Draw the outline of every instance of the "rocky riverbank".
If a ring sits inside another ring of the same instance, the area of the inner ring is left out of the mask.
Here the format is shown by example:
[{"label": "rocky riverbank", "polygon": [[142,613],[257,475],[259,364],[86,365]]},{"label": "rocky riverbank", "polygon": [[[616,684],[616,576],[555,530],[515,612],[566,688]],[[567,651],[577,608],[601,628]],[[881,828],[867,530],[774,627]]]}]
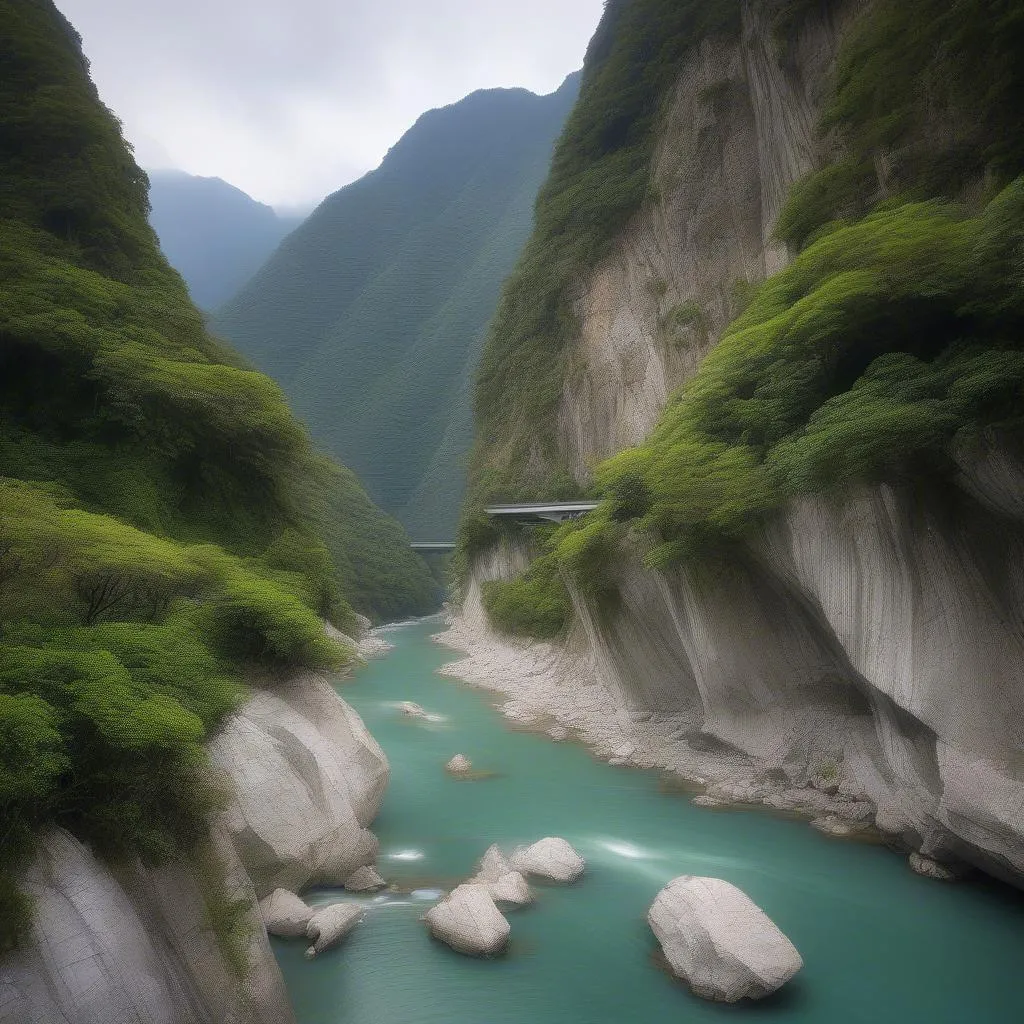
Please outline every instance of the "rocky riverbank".
[{"label": "rocky riverbank", "polygon": [[441,669],[441,673],[505,696],[498,710],[516,725],[548,734],[555,741],[573,738],[587,745],[594,756],[613,764],[661,770],[700,794],[695,801],[703,806],[760,805],[809,817],[821,831],[839,836],[878,837],[872,824],[875,808],[871,802],[843,793],[829,779],[816,779],[799,788],[766,772],[753,758],[701,736],[697,718],[686,713],[630,710],[612,689],[604,685],[581,644],[520,641],[502,636],[490,629],[472,586],[462,613],[448,613],[447,630],[436,635],[434,641],[464,653],[463,658]]}]

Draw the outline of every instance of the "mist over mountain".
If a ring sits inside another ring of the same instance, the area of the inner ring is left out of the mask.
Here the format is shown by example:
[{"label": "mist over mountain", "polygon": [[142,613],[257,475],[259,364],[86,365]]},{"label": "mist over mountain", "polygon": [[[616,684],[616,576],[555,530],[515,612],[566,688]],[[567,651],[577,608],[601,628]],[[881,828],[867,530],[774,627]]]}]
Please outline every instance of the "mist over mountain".
[{"label": "mist over mountain", "polygon": [[195,176],[179,170],[150,170],[150,222],[159,237],[161,247],[168,260],[185,279],[194,302],[205,310],[213,310],[239,290],[273,251],[282,238],[301,223],[301,216],[278,216],[272,208],[253,199],[244,192],[219,178]]},{"label": "mist over mountain", "polygon": [[540,97],[520,88],[477,91],[454,105],[425,113],[389,152],[379,168],[327,198],[277,250],[245,287],[215,315],[214,328],[264,371],[277,379],[317,439],[356,471],[375,500],[424,540],[452,537],[464,485],[464,464],[471,436],[470,387],[485,331],[501,289],[530,231],[535,195],[548,170],[552,148],[578,92],[578,75],[573,75],[553,94]]}]

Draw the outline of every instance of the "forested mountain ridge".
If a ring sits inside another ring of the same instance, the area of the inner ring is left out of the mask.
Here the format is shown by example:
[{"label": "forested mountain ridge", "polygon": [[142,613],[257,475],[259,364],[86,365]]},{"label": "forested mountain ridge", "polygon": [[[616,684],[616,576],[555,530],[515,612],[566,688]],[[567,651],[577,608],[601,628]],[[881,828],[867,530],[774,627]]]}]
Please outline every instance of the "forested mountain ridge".
[{"label": "forested mountain ridge", "polygon": [[184,278],[194,302],[204,311],[212,311],[233,296],[259,268],[285,235],[301,223],[301,217],[280,217],[271,207],[258,202],[234,186],[218,178],[197,176],[176,170],[152,170],[148,172],[151,210],[149,219],[168,261]]},{"label": "forested mountain ridge", "polygon": [[[116,120],[98,99],[77,34],[49,0],[0,0],[0,402],[0,808],[5,826],[0,849],[0,947],[12,946],[25,931],[31,911],[13,881],[41,831],[57,823],[105,856],[158,861],[192,848],[208,834],[208,812],[217,798],[202,772],[205,738],[238,702],[252,670],[337,666],[352,654],[324,635],[321,616],[344,628],[354,624],[353,605],[377,617],[431,610],[435,587],[398,526],[374,508],[351,474],[318,455],[271,379],[240,367],[231,353],[210,337],[179,276],[166,264],[148,224],[147,176],[133,162]],[[213,886],[209,915],[232,913]]]},{"label": "forested mountain ridge", "polygon": [[469,384],[483,334],[502,283],[528,233],[535,193],[547,169],[552,145],[575,98],[578,76],[571,76],[556,93],[541,98],[521,89],[480,91],[451,106],[424,114],[389,152],[378,169],[329,197],[281,246],[247,286],[214,317],[214,327],[261,369],[278,380],[317,438],[358,473],[373,497],[423,540],[451,537],[464,483],[464,458],[469,442]]},{"label": "forested mountain ridge", "polygon": [[[467,623],[489,622],[506,632],[565,641],[563,687],[589,670],[627,710],[658,710],[685,717],[701,751],[721,747],[747,760],[710,796],[841,814],[843,798],[869,801],[877,829],[930,860],[970,863],[1021,884],[1024,715],[1021,553],[1024,549],[1024,313],[1019,270],[1024,252],[1024,145],[1020,117],[1024,14],[1012,0],[950,4],[937,0],[611,1],[588,51],[580,94],[538,198],[535,230],[504,290],[482,355],[475,396],[476,440],[459,550]],[[571,497],[584,491],[602,500],[595,514],[530,538],[497,529],[481,509],[491,499]],[[665,765],[670,743],[656,755],[645,747],[637,762]],[[709,754],[703,776],[725,771],[723,759]],[[610,743],[645,743],[639,729]]]}]

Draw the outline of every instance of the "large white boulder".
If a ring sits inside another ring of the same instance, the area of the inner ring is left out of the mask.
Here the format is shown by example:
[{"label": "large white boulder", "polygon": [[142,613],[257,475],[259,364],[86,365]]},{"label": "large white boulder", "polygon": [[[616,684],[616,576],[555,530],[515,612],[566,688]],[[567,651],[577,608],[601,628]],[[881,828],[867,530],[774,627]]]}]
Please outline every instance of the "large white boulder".
[{"label": "large white boulder", "polygon": [[260,898],[279,888],[297,891],[312,883],[341,884],[358,868],[375,860],[378,841],[367,828],[378,810],[390,774],[386,757],[353,709],[340,699],[326,678],[315,673],[304,673],[256,691],[208,745],[212,763],[222,772],[234,795],[222,819]]},{"label": "large white boulder", "polygon": [[[121,863],[115,873],[68,833],[55,829],[42,835],[37,853],[19,879],[33,903],[33,929],[19,949],[4,954],[0,967],[0,1024],[181,1024],[212,1020],[240,1024],[294,1024],[281,972],[255,910],[253,890],[226,837],[214,830],[210,849],[195,859],[182,859],[156,868],[137,863]],[[213,932],[207,904],[221,875],[227,897],[250,903],[244,923],[244,977],[237,976],[227,944]]]},{"label": "large white boulder", "polygon": [[287,890],[279,888],[258,903],[260,914],[268,933],[283,938],[294,938],[306,935],[306,928],[315,912],[299,896]]},{"label": "large white boulder", "polygon": [[431,934],[460,953],[477,956],[491,956],[503,950],[507,943],[510,931],[509,923],[502,915],[485,886],[469,883],[458,886],[423,917]]},{"label": "large white boulder", "polygon": [[792,977],[803,965],[801,956],[789,940],[748,896],[729,882],[719,879],[684,875],[674,879],[659,892],[648,913],[648,920],[675,974],[688,983],[696,995],[709,999],[731,1003],[743,998],[758,999],[772,993]]},{"label": "large white boulder", "polygon": [[561,882],[574,882],[582,875],[585,868],[585,861],[565,839],[553,837],[547,837],[525,848],[517,848],[511,859],[511,868],[525,875],[533,875]]},{"label": "large white boulder", "polygon": [[337,903],[316,910],[307,926],[306,936],[314,942],[306,951],[305,956],[311,960],[324,951],[337,944],[349,934],[363,918],[364,908],[356,903]]}]

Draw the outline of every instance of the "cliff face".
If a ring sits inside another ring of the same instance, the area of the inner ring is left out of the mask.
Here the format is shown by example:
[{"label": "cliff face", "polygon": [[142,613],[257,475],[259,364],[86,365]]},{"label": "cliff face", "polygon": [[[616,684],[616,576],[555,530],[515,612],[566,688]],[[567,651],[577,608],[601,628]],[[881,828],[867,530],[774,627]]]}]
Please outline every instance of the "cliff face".
[{"label": "cliff face", "polygon": [[[641,564],[648,538],[634,529],[619,545],[608,569],[617,597],[599,605],[567,578],[574,614],[563,642],[521,644],[490,632],[480,598],[484,581],[517,576],[536,554],[511,541],[473,561],[452,640],[471,654],[458,673],[513,694],[512,715],[551,713],[608,757],[645,766],[659,765],[706,784],[713,799],[759,803],[837,818],[847,828],[873,820],[879,830],[940,861],[964,860],[1018,884],[1024,875],[1024,720],[1021,465],[999,445],[978,442],[955,451],[960,470],[951,479],[851,484],[827,497],[812,493],[794,499],[720,555],[657,570]],[[774,32],[779,4],[742,3],[742,30],[733,41],[709,36],[683,61],[665,106],[652,168],[653,201],[632,218],[601,261],[587,270],[573,293],[578,329],[571,340],[557,413],[557,454],[580,484],[590,484],[596,462],[648,438],[673,390],[690,377],[744,303],[745,288],[784,268],[793,254],[772,236],[792,185],[832,157],[836,140],[818,131],[841,45],[869,3],[818,4],[783,45]]]},{"label": "cliff face", "polygon": [[[154,868],[135,863],[110,868],[66,832],[57,829],[48,834],[22,883],[37,905],[31,939],[0,963],[0,1021],[14,1023],[70,1021],[83,1024],[285,1024],[293,1019],[284,985],[255,904],[277,886],[300,889],[312,883],[339,884],[356,868],[375,859],[376,839],[365,827],[377,813],[388,778],[388,761],[359,718],[323,677],[308,673],[255,693],[214,738],[210,753],[233,797],[213,829],[208,849],[193,859]],[[232,924],[212,926],[217,910],[232,907]]]},{"label": "cliff face", "polygon": [[[635,217],[613,247],[612,253],[588,274],[575,304],[580,326],[558,408],[559,449],[577,482],[587,483],[594,463],[647,437],[672,391],[692,373],[736,311],[745,285],[759,283],[787,262],[786,247],[771,239],[775,224],[791,185],[811,170],[822,144],[814,132],[826,95],[826,82],[843,29],[863,4],[836,4],[803,22],[798,36],[788,42],[784,66],[767,4],[744,4],[740,40],[705,39],[696,49],[672,89],[651,173],[658,201]],[[673,315],[680,309],[693,311],[689,317]]]}]

